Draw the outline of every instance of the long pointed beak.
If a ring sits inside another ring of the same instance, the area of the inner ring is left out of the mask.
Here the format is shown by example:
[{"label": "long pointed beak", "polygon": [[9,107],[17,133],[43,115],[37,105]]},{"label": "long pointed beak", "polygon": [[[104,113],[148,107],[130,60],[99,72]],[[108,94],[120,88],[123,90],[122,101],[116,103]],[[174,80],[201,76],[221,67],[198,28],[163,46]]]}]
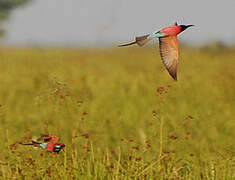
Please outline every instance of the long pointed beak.
[{"label": "long pointed beak", "polygon": [[187,25],[187,29],[188,28],[192,26],[196,26],[194,25]]}]

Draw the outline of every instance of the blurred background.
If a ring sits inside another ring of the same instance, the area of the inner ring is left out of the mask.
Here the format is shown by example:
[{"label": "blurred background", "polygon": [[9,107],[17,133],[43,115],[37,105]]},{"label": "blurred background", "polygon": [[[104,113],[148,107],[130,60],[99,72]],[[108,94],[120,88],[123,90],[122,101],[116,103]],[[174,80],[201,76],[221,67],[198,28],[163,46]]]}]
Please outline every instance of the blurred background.
[{"label": "blurred background", "polygon": [[98,1],[84,0],[0,0],[0,15],[1,29],[2,38],[1,43],[17,46],[26,45],[75,46],[101,46],[114,45],[131,40],[136,36],[151,32],[172,24],[176,21],[180,24],[192,24],[197,25],[189,31],[185,31],[183,36],[179,38],[187,44],[200,45],[207,43],[217,42],[228,45],[234,44],[235,40],[235,24],[233,19],[235,15],[235,0],[219,1],[209,0],[187,1],[189,0],[172,1],[162,1],[150,0],[146,1],[138,0],[131,0],[127,1],[123,0],[102,0]]},{"label": "blurred background", "polygon": [[[235,0],[220,1],[216,0],[172,0],[117,0],[0,0],[0,150],[0,179],[50,179],[107,179],[235,179],[235,135],[234,131],[235,97],[234,89],[235,79],[234,69],[235,65]],[[176,20],[180,24],[194,24],[195,26],[179,35],[181,51],[177,82],[171,78],[161,61],[157,39],[151,43],[156,45],[142,48],[135,46],[118,49],[117,45],[131,41],[137,36],[147,34],[173,24]],[[43,150],[20,145],[23,143],[30,143],[32,139],[36,139],[41,134],[57,134],[66,146],[65,151],[58,155],[52,155]]]}]

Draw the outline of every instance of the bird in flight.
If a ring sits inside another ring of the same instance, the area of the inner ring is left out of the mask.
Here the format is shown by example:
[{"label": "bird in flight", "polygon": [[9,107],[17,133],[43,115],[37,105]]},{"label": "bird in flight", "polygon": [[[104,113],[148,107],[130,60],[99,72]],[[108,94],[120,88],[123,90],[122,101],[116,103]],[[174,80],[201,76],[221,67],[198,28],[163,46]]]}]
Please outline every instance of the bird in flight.
[{"label": "bird in flight", "polygon": [[167,27],[164,28],[159,31],[156,31],[151,34],[149,34],[142,36],[136,37],[135,41],[127,44],[119,45],[119,47],[127,46],[135,44],[142,46],[146,44],[146,43],[154,38],[159,38],[159,43],[160,55],[164,65],[167,70],[173,79],[177,81],[177,69],[180,51],[178,42],[177,35],[193,25],[179,25],[175,22],[174,25]]},{"label": "bird in flight", "polygon": [[[24,144],[22,143],[20,144],[25,145],[31,145],[35,147],[39,147],[44,149],[50,152],[54,152],[59,153],[65,146],[65,144],[59,143],[58,144],[59,138],[59,137],[55,135],[42,135],[41,137],[37,139],[37,141],[33,141],[33,139],[31,143]],[[43,141],[41,142],[37,142],[39,141]]]}]

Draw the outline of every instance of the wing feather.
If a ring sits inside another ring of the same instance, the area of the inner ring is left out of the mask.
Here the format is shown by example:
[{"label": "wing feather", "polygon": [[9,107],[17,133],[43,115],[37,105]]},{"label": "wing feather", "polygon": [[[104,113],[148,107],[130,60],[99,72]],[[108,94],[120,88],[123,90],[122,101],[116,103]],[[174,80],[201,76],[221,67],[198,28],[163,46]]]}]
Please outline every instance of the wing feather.
[{"label": "wing feather", "polygon": [[173,80],[177,80],[177,70],[179,55],[179,48],[177,36],[166,36],[168,37],[159,38],[159,46],[161,58],[163,62],[163,63],[171,76],[175,79]]}]

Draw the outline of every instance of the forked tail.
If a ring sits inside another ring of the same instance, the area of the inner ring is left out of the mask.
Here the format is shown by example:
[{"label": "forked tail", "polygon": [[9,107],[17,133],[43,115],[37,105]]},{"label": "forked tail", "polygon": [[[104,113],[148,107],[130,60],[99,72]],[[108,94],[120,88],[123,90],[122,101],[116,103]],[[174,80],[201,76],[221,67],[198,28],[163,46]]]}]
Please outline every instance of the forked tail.
[{"label": "forked tail", "polygon": [[135,41],[130,43],[119,45],[118,46],[118,47],[122,47],[132,45],[138,43]]},{"label": "forked tail", "polygon": [[149,34],[147,35],[136,37],[136,40],[133,42],[121,45],[117,46],[120,47],[127,46],[135,44],[139,44],[137,45],[142,46],[144,45],[153,38],[148,38],[149,36]]},{"label": "forked tail", "polygon": [[31,145],[36,147],[40,147],[40,145],[41,143],[34,141],[31,142],[33,143],[20,143],[23,145]]}]

